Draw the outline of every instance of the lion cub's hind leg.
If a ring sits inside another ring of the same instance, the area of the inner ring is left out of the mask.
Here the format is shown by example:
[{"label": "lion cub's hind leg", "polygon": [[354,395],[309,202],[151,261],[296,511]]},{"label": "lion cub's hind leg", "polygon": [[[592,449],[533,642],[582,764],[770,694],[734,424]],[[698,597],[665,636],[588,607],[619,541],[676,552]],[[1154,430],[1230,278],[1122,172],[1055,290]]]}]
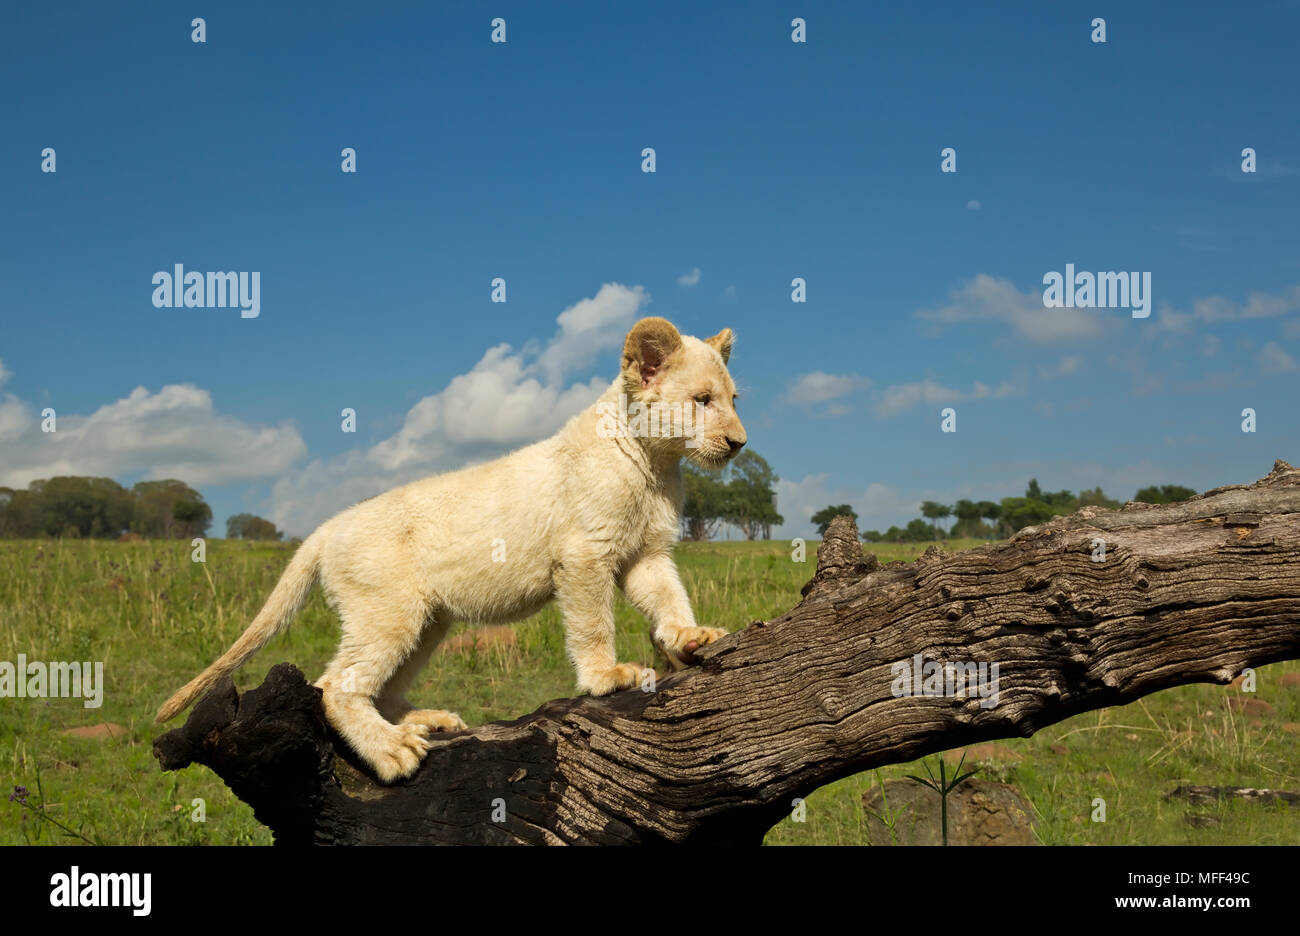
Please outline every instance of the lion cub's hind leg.
[{"label": "lion cub's hind leg", "polygon": [[400,667],[382,691],[377,702],[378,711],[391,723],[424,725],[435,731],[448,731],[465,730],[469,727],[456,713],[445,710],[431,709],[416,709],[406,700],[405,695],[449,629],[450,622],[441,618],[434,618],[426,627],[420,645]]},{"label": "lion cub's hind leg", "polygon": [[[429,616],[428,609],[412,595],[339,594],[336,590],[336,607],[342,622],[342,637],[338,652],[316,685],[322,689],[325,714],[331,725],[385,784],[414,775],[428,750],[431,727],[414,720],[397,724],[384,719],[375,702],[385,696],[390,683],[410,664],[405,673],[408,684],[434,647],[422,648]],[[393,693],[388,692],[385,705],[392,704]]]}]

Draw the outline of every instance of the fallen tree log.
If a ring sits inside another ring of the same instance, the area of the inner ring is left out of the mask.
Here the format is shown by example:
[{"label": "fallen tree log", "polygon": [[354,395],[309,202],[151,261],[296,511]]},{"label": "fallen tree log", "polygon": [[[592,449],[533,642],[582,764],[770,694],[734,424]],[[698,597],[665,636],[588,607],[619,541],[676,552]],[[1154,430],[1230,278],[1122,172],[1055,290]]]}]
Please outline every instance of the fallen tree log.
[{"label": "fallen tree log", "polygon": [[185,725],[156,739],[155,751],[164,769],[207,764],[285,844],[592,843],[756,843],[809,792],[840,777],[966,744],[1033,733],[1080,712],[1127,703],[1157,690],[1193,682],[1228,683],[1245,668],[1300,656],[1300,472],[1280,460],[1268,476],[1248,486],[1226,486],[1171,505],[1128,504],[1120,511],[1091,508],[1021,531],[1010,540],[948,555],[933,546],[914,562],[881,564],[862,550],[851,520],[837,517],[828,530],[802,601],[782,617],[757,622],[700,651],[700,665],[659,680],[656,689],[553,701],[521,719],[439,736],[417,775],[391,787],[376,784],[325,724],[318,691],[287,663],[272,668],[264,684],[239,696],[229,679],[200,702]]}]

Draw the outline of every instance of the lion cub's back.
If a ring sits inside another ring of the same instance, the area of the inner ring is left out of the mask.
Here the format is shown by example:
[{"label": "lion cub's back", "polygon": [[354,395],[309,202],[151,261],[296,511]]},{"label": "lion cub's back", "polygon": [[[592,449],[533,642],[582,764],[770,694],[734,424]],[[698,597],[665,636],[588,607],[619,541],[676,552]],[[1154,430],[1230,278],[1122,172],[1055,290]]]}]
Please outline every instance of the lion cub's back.
[{"label": "lion cub's back", "polygon": [[486,463],[415,481],[358,504],[327,522],[332,527],[323,559],[328,577],[384,589],[419,583],[455,605],[458,616],[468,615],[492,593],[511,604],[517,603],[510,593],[529,606],[550,595],[551,543],[560,511],[557,470],[547,440]]}]

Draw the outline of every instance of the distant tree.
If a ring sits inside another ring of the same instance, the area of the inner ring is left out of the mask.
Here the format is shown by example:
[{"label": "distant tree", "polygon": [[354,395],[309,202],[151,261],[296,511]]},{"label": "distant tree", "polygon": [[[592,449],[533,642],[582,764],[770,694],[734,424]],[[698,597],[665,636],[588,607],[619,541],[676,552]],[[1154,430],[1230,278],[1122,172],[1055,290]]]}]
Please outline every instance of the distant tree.
[{"label": "distant tree", "polygon": [[1112,509],[1117,509],[1122,506],[1119,501],[1107,497],[1099,486],[1093,489],[1080,491],[1077,501],[1077,507],[1097,506]]},{"label": "distant tree", "polygon": [[1177,485],[1163,485],[1146,487],[1138,490],[1135,495],[1134,500],[1139,502],[1151,504],[1160,504],[1181,502],[1193,496],[1197,493],[1194,489]]},{"label": "distant tree", "polygon": [[130,491],[109,477],[59,476],[54,478],[33,480],[25,490],[0,487],[0,537],[78,537],[119,539],[130,531],[137,536],[170,537],[190,537],[203,534],[211,522],[211,510],[198,492],[175,480],[138,483]]},{"label": "distant tree", "polygon": [[1063,515],[1071,513],[1077,509],[1078,503],[1074,495],[1069,490],[1062,490],[1057,492],[1046,492],[1042,494],[1041,500],[1049,506],[1053,508],[1055,512]]},{"label": "distant tree", "polygon": [[31,482],[25,492],[6,488],[0,513],[0,529],[5,531],[4,535],[23,536],[116,537],[126,530],[132,513],[132,498],[129,492],[110,478],[62,476]]},{"label": "distant tree", "polygon": [[811,518],[811,522],[817,526],[819,535],[824,537],[827,528],[830,522],[835,516],[844,515],[848,516],[857,522],[857,514],[850,505],[844,504],[837,506],[829,506],[815,513]]},{"label": "distant tree", "polygon": [[708,540],[729,508],[726,487],[721,481],[717,473],[705,471],[688,462],[683,464],[684,500],[682,520],[684,529],[683,537],[688,540]]},{"label": "distant tree", "polygon": [[180,499],[176,501],[173,507],[174,530],[177,536],[182,539],[189,539],[196,536],[203,536],[211,524],[213,515],[210,507],[201,500]]},{"label": "distant tree", "polygon": [[913,518],[903,532],[905,542],[926,542],[940,538],[941,532],[938,528],[928,524],[920,518]]},{"label": "distant tree", "polygon": [[728,478],[722,519],[738,527],[749,540],[770,538],[771,526],[785,522],[776,510],[774,484],[780,479],[764,458],[754,451],[745,450],[730,463],[725,472]]},{"label": "distant tree", "polygon": [[1001,518],[1004,529],[1013,533],[1027,526],[1036,525],[1047,522],[1056,513],[1051,506],[1040,499],[1011,497],[1001,500]]},{"label": "distant tree", "polygon": [[951,507],[951,514],[957,518],[948,535],[953,538],[964,537],[986,537],[989,532],[985,525],[981,522],[979,508],[977,504],[968,499],[960,499]]},{"label": "distant tree", "polygon": [[272,522],[257,516],[246,513],[241,513],[227,518],[227,538],[234,539],[263,540],[280,540],[283,536],[282,532],[278,530]]},{"label": "distant tree", "polygon": [[948,506],[932,501],[927,500],[921,504],[920,509],[923,516],[930,520],[933,528],[933,538],[939,539],[939,529],[936,521],[952,515],[952,508]]},{"label": "distant tree", "polygon": [[884,538],[884,534],[875,530],[864,531],[861,536],[864,541],[872,543],[880,543]]},{"label": "distant tree", "polygon": [[1025,527],[1045,522],[1055,515],[1072,513],[1078,506],[1078,500],[1070,491],[1044,492],[1035,477],[1029,481],[1024,498],[1005,498],[1001,501],[997,527],[1000,533],[1009,534]]},{"label": "distant tree", "polygon": [[882,541],[892,543],[900,543],[904,541],[905,531],[899,528],[895,525],[891,525],[888,529],[882,536]]},{"label": "distant tree", "polygon": [[979,501],[976,506],[979,512],[980,517],[986,519],[995,530],[998,527],[1001,516],[1001,508],[1000,504],[989,501]]},{"label": "distant tree", "polygon": [[[991,538],[996,535],[996,519],[1000,511],[998,505],[988,501],[974,502],[968,499],[960,499],[951,508],[951,514],[958,519],[947,535],[952,538],[968,537],[973,538]],[[993,526],[982,521],[986,517],[992,518]]]},{"label": "distant tree", "polygon": [[980,515],[978,506],[969,499],[960,499],[952,506],[952,513],[958,519],[952,531],[953,535],[974,535],[973,531],[977,531],[980,524]]},{"label": "distant tree", "polygon": [[4,503],[0,507],[0,537],[13,537],[17,538],[45,536],[40,510],[40,497],[30,484],[28,489],[4,489],[8,493]]},{"label": "distant tree", "polygon": [[707,471],[689,462],[683,463],[684,503],[682,518],[682,537],[689,540],[705,540],[710,538],[722,523],[736,526],[747,539],[770,539],[772,526],[784,523],[784,518],[777,512],[774,485],[780,479],[765,459],[756,452],[747,449],[720,471]]},{"label": "distant tree", "polygon": [[133,488],[135,503],[131,526],[132,531],[147,538],[163,538],[186,539],[204,535],[212,520],[212,511],[199,493],[179,480],[140,481]]}]

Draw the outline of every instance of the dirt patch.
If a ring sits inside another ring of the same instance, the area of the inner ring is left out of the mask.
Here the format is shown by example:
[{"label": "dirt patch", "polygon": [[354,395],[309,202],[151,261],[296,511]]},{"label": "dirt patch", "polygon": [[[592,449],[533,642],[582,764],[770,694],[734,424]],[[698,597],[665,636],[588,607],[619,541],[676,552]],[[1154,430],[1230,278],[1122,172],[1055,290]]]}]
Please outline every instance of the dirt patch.
[{"label": "dirt patch", "polygon": [[1017,763],[1023,760],[1024,755],[1005,745],[990,742],[978,744],[945,752],[943,756],[948,764],[954,766],[960,762],[964,752],[967,766],[983,761],[990,761],[998,763]]},{"label": "dirt patch", "polygon": [[491,626],[462,631],[444,641],[439,647],[438,652],[442,654],[460,653],[467,654],[474,648],[481,653],[493,647],[513,647],[517,641],[514,629],[508,626]]},{"label": "dirt patch", "polygon": [[117,723],[101,723],[96,725],[86,726],[81,726],[65,730],[61,733],[65,736],[87,739],[101,739],[127,736],[129,731]]},{"label": "dirt patch", "polygon": [[1228,701],[1228,705],[1232,708],[1251,718],[1260,718],[1271,717],[1276,714],[1275,708],[1269,703],[1263,700],[1241,696],[1231,696]]},{"label": "dirt patch", "polygon": [[[948,842],[954,845],[1034,845],[1038,842],[1033,832],[1034,818],[1032,807],[1021,791],[1012,785],[970,778],[948,795]],[[939,795],[932,790],[909,780],[886,781],[884,792],[877,786],[863,794],[862,804],[867,813],[867,830],[871,845],[899,845],[937,845],[942,843],[941,806]],[[885,802],[893,819],[893,837],[881,818],[886,816]]]}]

